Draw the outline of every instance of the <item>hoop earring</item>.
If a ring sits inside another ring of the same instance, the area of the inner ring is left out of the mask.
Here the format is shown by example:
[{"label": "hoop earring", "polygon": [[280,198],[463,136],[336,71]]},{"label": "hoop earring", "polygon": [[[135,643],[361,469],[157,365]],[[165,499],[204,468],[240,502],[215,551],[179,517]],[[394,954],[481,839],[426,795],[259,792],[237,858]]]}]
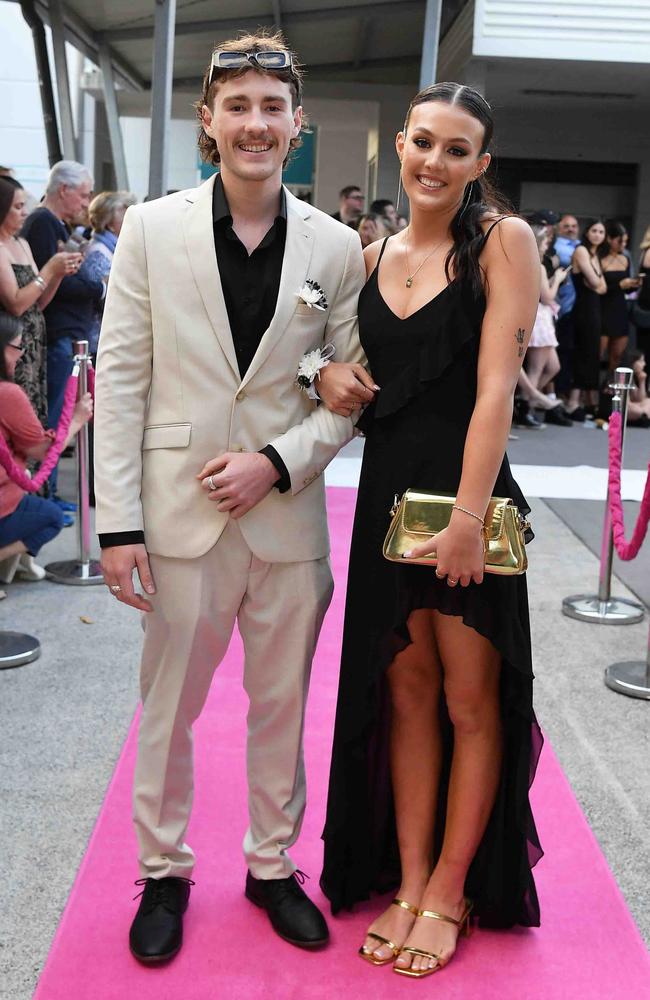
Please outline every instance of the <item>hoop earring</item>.
[{"label": "hoop earring", "polygon": [[396,212],[399,213],[400,208],[400,204],[402,193],[402,179],[401,162],[400,167],[398,187],[396,202]]}]

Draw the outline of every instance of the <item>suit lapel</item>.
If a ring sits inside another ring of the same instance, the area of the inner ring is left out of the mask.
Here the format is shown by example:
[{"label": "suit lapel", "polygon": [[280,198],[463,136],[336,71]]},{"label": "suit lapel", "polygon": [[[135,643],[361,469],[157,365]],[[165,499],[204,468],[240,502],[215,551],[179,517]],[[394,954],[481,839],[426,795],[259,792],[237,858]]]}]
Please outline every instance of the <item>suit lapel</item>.
[{"label": "suit lapel", "polygon": [[186,246],[193,275],[215,334],[238,382],[240,377],[229,320],[216,258],[212,212],[212,197],[214,182],[214,176],[188,195],[189,204],[183,218],[183,223]]},{"label": "suit lapel", "polygon": [[287,191],[287,230],[284,257],[275,312],[269,326],[265,332],[249,368],[242,381],[242,387],[246,385],[264,363],[284,333],[295,311],[298,302],[297,293],[303,286],[308,276],[314,243],[314,231],[312,226],[306,221],[311,213],[310,206],[298,200]]}]

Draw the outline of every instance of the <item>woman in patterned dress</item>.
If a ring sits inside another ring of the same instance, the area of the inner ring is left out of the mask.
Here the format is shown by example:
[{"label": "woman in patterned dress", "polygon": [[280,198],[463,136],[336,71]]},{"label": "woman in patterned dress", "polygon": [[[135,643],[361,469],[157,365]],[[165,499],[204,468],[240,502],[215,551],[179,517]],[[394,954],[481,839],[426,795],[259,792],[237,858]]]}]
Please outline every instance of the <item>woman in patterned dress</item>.
[{"label": "woman in patterned dress", "polygon": [[26,217],[26,195],[21,185],[13,179],[2,177],[0,181],[0,305],[4,310],[21,319],[23,355],[16,367],[15,380],[25,391],[43,427],[47,428],[46,328],[42,309],[52,300],[64,275],[76,273],[81,263],[81,254],[58,252],[39,270],[35,263],[28,242],[18,236]]}]

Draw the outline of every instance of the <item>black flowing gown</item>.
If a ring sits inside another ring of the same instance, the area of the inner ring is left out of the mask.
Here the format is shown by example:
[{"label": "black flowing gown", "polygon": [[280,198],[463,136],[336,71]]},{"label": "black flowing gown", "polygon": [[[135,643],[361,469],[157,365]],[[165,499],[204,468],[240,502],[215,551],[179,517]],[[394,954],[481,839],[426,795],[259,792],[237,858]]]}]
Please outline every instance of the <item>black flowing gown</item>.
[{"label": "black flowing gown", "polygon": [[[384,672],[396,655],[410,643],[406,620],[414,609],[428,608],[459,617],[493,644],[502,657],[500,693],[504,740],[504,758],[496,802],[467,878],[466,891],[483,926],[539,925],[539,906],[531,869],[542,855],[528,798],[543,740],[532,708],[533,683],[526,576],[504,577],[486,574],[483,584],[451,588],[429,567],[400,565],[384,560],[381,549],[394,496],[412,488],[457,492],[459,486],[465,440],[476,399],[478,350],[486,301],[455,281],[415,313],[402,321],[389,308],[379,292],[378,275],[385,242],[376,268],[362,291],[359,303],[360,336],[374,379],[383,388],[360,420],[366,437],[351,548],[340,679],[324,841],[324,868],[320,883],[335,913],[369,897],[371,891],[392,891],[401,880],[389,762],[390,701]],[[454,731],[442,695],[440,710],[444,755],[436,822],[436,858],[441,848]],[[492,494],[511,497],[523,513],[530,511],[504,457]]]}]

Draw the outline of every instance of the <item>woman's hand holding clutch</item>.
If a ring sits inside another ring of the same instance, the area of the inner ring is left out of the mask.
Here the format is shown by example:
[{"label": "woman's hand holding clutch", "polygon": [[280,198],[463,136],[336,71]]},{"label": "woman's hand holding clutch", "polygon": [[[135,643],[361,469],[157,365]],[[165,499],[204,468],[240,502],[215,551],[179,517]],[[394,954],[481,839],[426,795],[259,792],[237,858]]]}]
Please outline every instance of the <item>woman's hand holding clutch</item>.
[{"label": "woman's hand holding clutch", "polygon": [[404,559],[416,558],[433,553],[437,556],[436,574],[440,579],[447,578],[447,584],[453,587],[459,583],[464,587],[473,581],[478,584],[482,583],[484,575],[485,557],[485,544],[483,530],[479,523],[473,524],[469,518],[463,520],[454,512],[448,527],[436,534],[434,538],[404,553]]}]

